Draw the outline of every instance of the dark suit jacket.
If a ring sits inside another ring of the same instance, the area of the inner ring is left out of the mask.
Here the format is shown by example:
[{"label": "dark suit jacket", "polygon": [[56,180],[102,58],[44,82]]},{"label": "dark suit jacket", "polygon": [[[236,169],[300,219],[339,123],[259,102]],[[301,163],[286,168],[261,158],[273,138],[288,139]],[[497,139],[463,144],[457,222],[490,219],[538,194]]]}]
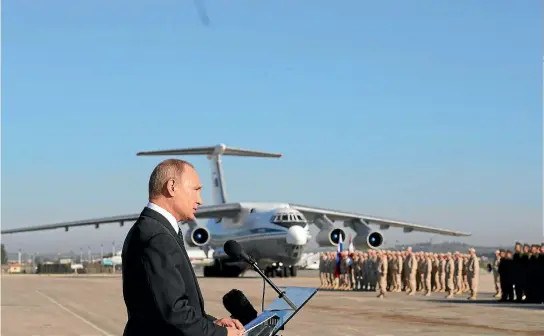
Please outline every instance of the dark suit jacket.
[{"label": "dark suit jacket", "polygon": [[215,317],[205,314],[203,298],[194,271],[182,242],[167,219],[157,212],[146,207],[142,212],[139,218],[128,233],[123,246],[122,257],[123,293],[128,315],[128,320],[123,335],[130,336],[142,335],[159,336],[175,335],[206,336],[226,336],[228,330],[213,323]]}]

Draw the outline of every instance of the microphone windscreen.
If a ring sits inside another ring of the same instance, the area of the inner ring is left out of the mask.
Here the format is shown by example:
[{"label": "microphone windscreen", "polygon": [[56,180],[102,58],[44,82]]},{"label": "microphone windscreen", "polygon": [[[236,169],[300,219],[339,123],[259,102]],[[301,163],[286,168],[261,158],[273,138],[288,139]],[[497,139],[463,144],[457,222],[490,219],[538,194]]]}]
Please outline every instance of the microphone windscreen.
[{"label": "microphone windscreen", "polygon": [[242,249],[239,243],[233,240],[228,240],[224,245],[224,252],[229,256],[236,259],[241,259]]},{"label": "microphone windscreen", "polygon": [[231,314],[232,318],[237,319],[244,325],[248,324],[250,322],[256,318],[258,314],[250,302],[244,294],[240,290],[234,289],[229,292],[223,296],[223,304],[226,310]]}]

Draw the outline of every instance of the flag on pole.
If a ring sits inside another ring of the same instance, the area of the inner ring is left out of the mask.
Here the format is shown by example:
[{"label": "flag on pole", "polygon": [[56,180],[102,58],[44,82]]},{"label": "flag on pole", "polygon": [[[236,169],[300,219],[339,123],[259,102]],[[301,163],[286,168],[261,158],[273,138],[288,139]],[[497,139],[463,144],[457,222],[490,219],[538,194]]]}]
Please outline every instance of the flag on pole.
[{"label": "flag on pole", "polygon": [[340,273],[341,251],[342,253],[343,247],[343,238],[341,234],[340,234],[339,238],[339,242],[337,248],[337,254],[336,259],[335,272],[334,277],[337,278],[339,277]]},{"label": "flag on pole", "polygon": [[349,245],[348,250],[350,253],[354,253],[355,251],[354,244],[353,246],[352,236],[350,235],[349,241]]}]

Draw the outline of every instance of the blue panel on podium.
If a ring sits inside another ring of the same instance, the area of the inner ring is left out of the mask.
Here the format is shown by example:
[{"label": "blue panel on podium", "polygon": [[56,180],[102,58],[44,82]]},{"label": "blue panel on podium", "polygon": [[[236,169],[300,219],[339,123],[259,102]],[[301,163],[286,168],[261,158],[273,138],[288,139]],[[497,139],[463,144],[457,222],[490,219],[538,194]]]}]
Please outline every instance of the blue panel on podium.
[{"label": "blue panel on podium", "polygon": [[317,292],[317,288],[301,287],[286,287],[281,289],[297,308],[297,310],[292,309],[282,298],[277,298],[269,305],[265,309],[257,318],[246,325],[245,327],[248,331],[247,336],[269,336],[274,335],[280,330],[282,330],[285,325]]}]

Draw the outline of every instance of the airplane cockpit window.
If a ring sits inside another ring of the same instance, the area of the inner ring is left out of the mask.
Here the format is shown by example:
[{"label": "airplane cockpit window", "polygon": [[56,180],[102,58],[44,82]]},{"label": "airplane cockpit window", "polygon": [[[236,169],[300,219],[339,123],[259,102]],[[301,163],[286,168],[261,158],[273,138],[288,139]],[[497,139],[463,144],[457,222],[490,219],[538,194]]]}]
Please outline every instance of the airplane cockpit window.
[{"label": "airplane cockpit window", "polygon": [[286,213],[279,213],[272,216],[271,221],[274,224],[282,226],[287,228],[292,226],[295,225],[300,225],[304,227],[308,224],[306,220],[303,216],[299,214],[290,213],[284,214]]}]

